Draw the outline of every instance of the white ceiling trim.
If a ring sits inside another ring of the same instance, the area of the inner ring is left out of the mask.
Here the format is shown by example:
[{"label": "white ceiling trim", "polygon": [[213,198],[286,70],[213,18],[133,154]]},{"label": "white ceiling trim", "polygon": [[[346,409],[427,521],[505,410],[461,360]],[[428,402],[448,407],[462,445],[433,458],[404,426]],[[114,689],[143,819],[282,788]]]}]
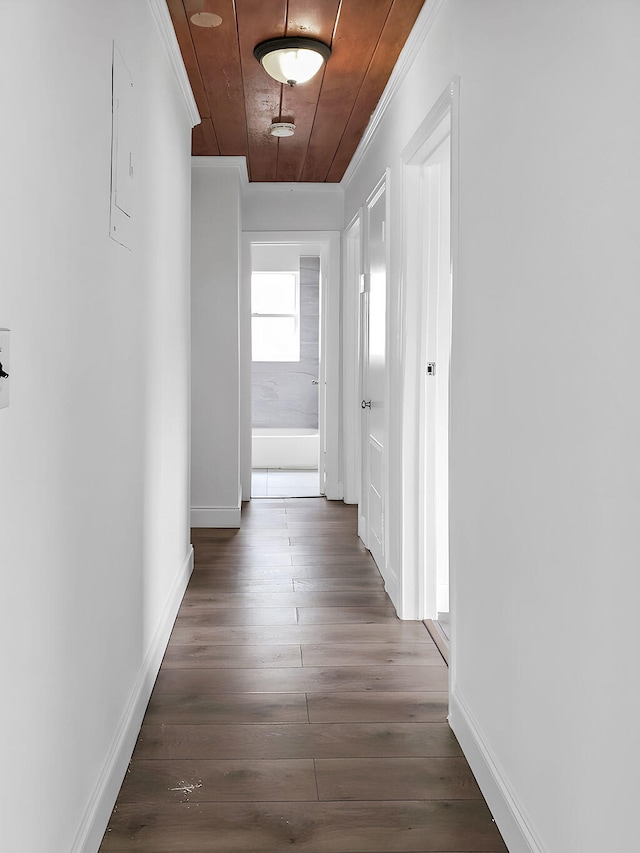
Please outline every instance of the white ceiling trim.
[{"label": "white ceiling trim", "polygon": [[343,189],[339,183],[302,182],[279,182],[252,182],[250,185],[251,190],[260,191],[276,191],[297,193],[304,192],[311,190],[316,193],[343,193]]},{"label": "white ceiling trim", "polygon": [[246,157],[242,156],[201,155],[191,156],[192,167],[197,168],[233,168],[238,172],[243,188],[249,184]]},{"label": "white ceiling trim", "polygon": [[151,12],[157,27],[164,49],[181,91],[188,115],[192,127],[201,123],[201,120],[185,67],[169,11],[165,0],[147,0]]}]

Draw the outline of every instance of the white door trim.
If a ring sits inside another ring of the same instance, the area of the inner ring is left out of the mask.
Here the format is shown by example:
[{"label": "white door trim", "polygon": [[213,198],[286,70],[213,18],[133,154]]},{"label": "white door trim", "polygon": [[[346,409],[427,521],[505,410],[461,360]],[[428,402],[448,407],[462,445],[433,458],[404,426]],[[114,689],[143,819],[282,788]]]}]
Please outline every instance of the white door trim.
[{"label": "white door trim", "polygon": [[[402,557],[398,614],[405,619],[435,618],[435,602],[426,594],[421,564],[422,519],[417,497],[420,492],[420,471],[416,461],[420,458],[424,372],[424,295],[423,245],[426,224],[423,220],[420,173],[423,166],[446,138],[451,140],[451,213],[450,232],[452,277],[455,284],[457,269],[458,217],[458,131],[459,81],[456,77],[435,104],[402,152],[403,172],[403,230],[405,237],[402,276],[404,295],[404,366],[403,403],[402,504],[403,508]],[[455,633],[455,596],[453,578],[451,578],[451,632]],[[452,656],[455,647],[452,638]]]},{"label": "white door trim", "polygon": [[340,329],[340,231],[288,231],[268,232],[243,232],[243,265],[242,274],[244,298],[241,302],[241,365],[241,374],[245,379],[245,388],[241,389],[243,404],[241,408],[241,469],[244,499],[248,498],[244,484],[251,484],[251,370],[250,309],[251,249],[253,245],[270,245],[277,244],[304,247],[302,251],[320,256],[321,277],[320,382],[320,419],[321,457],[325,448],[324,493],[329,500],[342,500],[343,494],[340,461],[340,416],[341,404],[340,360],[341,352]]},{"label": "white door trim", "polygon": [[360,293],[363,271],[362,209],[360,210],[345,229],[343,254],[342,339],[343,367],[342,371],[343,389],[343,465],[344,499],[345,503],[360,504],[361,438],[361,396],[360,357]]}]

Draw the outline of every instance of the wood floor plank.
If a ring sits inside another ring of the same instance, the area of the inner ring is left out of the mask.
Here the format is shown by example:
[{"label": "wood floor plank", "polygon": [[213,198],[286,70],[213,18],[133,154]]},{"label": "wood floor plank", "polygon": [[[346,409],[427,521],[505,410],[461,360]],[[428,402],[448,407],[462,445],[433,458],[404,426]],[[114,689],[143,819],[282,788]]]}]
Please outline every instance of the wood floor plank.
[{"label": "wood floor plank", "polygon": [[411,799],[428,800],[481,799],[482,795],[464,757],[445,758],[439,757],[418,758],[414,757],[385,757],[381,758],[320,758],[315,760],[319,796],[320,800],[404,800]]},{"label": "wood floor plank", "polygon": [[344,579],[353,578],[372,579],[377,582],[380,577],[379,573],[359,560],[351,564],[322,563],[296,567],[293,573],[291,565],[258,566],[247,564],[240,566],[232,561],[225,563],[216,563],[215,566],[209,565],[198,565],[193,573],[192,579],[201,576],[214,584],[219,577],[222,581],[234,579],[254,581],[275,579],[280,580],[285,579],[289,580],[323,578]]},{"label": "wood floor plank", "polygon": [[353,722],[420,722],[445,721],[448,713],[448,695],[446,691],[434,692],[414,692],[364,693],[352,692],[324,694],[309,693],[307,697],[309,718],[312,723]]},{"label": "wood floor plank", "polygon": [[298,623],[302,625],[315,625],[344,623],[385,624],[397,625],[407,623],[400,623],[395,610],[391,604],[385,606],[361,607],[297,607]]},{"label": "wood floor plank", "polygon": [[183,603],[178,615],[172,636],[172,641],[176,641],[176,637],[180,635],[181,629],[185,629],[198,626],[205,627],[214,625],[219,629],[225,626],[293,626],[298,624],[297,612],[295,607],[257,607],[247,608],[237,607],[217,611],[214,618],[208,605],[196,600]]},{"label": "wood floor plank", "polygon": [[[203,570],[216,571],[231,574],[235,571],[240,575],[252,576],[253,572],[265,568],[273,570],[279,569],[289,569],[294,564],[291,556],[282,558],[277,562],[273,561],[266,564],[260,559],[255,559],[255,555],[230,555],[212,552],[211,556],[204,560],[196,560],[195,573]],[[334,577],[342,577],[344,573],[350,571],[365,577],[375,578],[380,577],[379,571],[373,560],[363,559],[357,554],[342,556],[334,556],[328,559],[321,555],[316,557],[307,556],[302,559],[296,557],[296,564],[300,569],[309,568],[321,569],[330,568],[334,570]]]},{"label": "wood floor plank", "polygon": [[292,592],[296,591],[295,584],[292,578],[273,578],[259,579],[243,578],[237,575],[224,577],[215,572],[208,572],[204,570],[193,573],[190,583],[190,591],[213,589],[218,593],[233,593],[250,594]]},{"label": "wood floor plank", "polygon": [[178,802],[187,803],[254,801],[299,801],[318,800],[313,759],[257,760],[211,760],[197,757],[193,759],[147,760],[138,758],[131,763],[120,793],[121,804],[152,801],[163,807],[168,804]]},{"label": "wood floor plank", "polygon": [[[288,527],[264,527],[257,529],[244,525],[240,528],[235,530],[235,535],[225,541],[242,542],[268,542],[274,539],[282,539],[287,540],[291,534]],[[214,541],[210,538],[205,541]]]},{"label": "wood floor plank", "polygon": [[[308,715],[305,693],[292,694],[276,693],[211,695],[205,694],[177,694],[163,695],[153,692],[146,712],[142,732],[148,726],[156,725],[186,727],[190,725],[219,725],[224,730],[226,724],[308,723]],[[202,752],[205,757],[210,753]]]},{"label": "wood floor plank", "polygon": [[338,591],[342,592],[365,591],[384,591],[384,583],[381,577],[338,577],[334,578],[293,578],[293,592],[334,592]]},{"label": "wood floor plank", "polygon": [[345,546],[349,549],[352,548],[360,553],[364,553],[365,549],[361,541],[352,533],[344,533],[333,531],[328,538],[325,532],[318,532],[306,531],[302,532],[292,533],[289,540],[290,545],[293,549],[300,547],[317,549],[321,551],[330,548],[339,548]]},{"label": "wood floor plank", "polygon": [[302,667],[301,650],[300,645],[263,645],[259,646],[239,645],[219,645],[176,645],[168,648],[163,661],[164,669],[189,668],[246,668],[269,667]]},{"label": "wood floor plank", "polygon": [[335,568],[343,566],[355,565],[360,566],[369,565],[371,569],[377,571],[375,562],[369,553],[363,554],[345,554],[307,553],[301,554],[297,552],[292,552],[291,557],[291,563],[294,568],[306,566],[329,566]]},{"label": "wood floor plank", "polygon": [[159,811],[152,803],[124,804],[112,815],[102,848],[105,853],[129,853],[133,851],[165,853],[279,853],[292,848],[310,853],[395,853],[402,851],[422,853],[508,853],[484,804],[481,800],[433,801],[330,803],[234,803],[172,804]]},{"label": "wood floor plank", "polygon": [[[145,722],[136,747],[136,756],[140,759],[196,759],[202,757],[210,759],[377,758],[388,757],[461,757],[461,750],[442,713],[441,722],[411,723],[328,723],[226,724],[197,724],[203,717],[199,714],[192,724],[181,724]],[[180,720],[187,719],[185,706]]]},{"label": "wood floor plank", "polygon": [[276,567],[289,566],[293,565],[291,555],[283,552],[277,553],[273,553],[265,548],[264,552],[256,556],[244,555],[237,556],[225,554],[220,552],[216,549],[212,549],[208,552],[204,551],[195,555],[197,568],[207,566],[214,568],[217,564],[226,565],[232,563],[241,569],[243,566],[252,567],[266,567],[271,566]]},{"label": "wood floor plank", "polygon": [[301,645],[303,666],[322,667],[349,666],[394,665],[445,666],[443,659],[436,647],[421,643],[372,643],[368,644],[345,644]]},{"label": "wood floor plank", "polygon": [[325,538],[324,544],[319,543],[311,545],[298,544],[289,546],[289,553],[293,559],[297,557],[309,557],[313,558],[325,556],[331,556],[335,555],[336,560],[342,557],[348,557],[365,556],[367,552],[364,546],[361,542],[339,542],[333,543],[330,538]]},{"label": "wood floor plank", "polygon": [[441,691],[447,689],[448,672],[446,667],[424,666],[369,666],[365,667],[328,667],[240,669],[233,670],[211,669],[161,669],[157,679],[154,691],[161,694],[178,693],[270,693],[370,691],[380,692]]},{"label": "wood floor plank", "polygon": [[[261,545],[256,542],[244,542],[222,543],[196,545],[194,549],[198,558],[218,557],[252,559],[267,554],[278,556],[286,556],[294,553],[288,539],[270,539]],[[344,546],[350,550],[352,546]]]},{"label": "wood floor plank", "polygon": [[217,592],[210,589],[202,589],[197,586],[189,589],[188,596],[188,602],[207,601],[212,609],[232,607],[266,607],[270,606],[281,607],[323,607],[346,606],[355,607],[384,606],[387,602],[386,594],[383,590],[361,591],[350,592],[346,591],[323,592],[241,593]]},{"label": "wood floor plank", "polygon": [[171,643],[202,644],[224,643],[229,644],[249,643],[286,644],[366,643],[385,642],[419,642],[434,647],[433,641],[422,623],[396,620],[379,624],[373,622],[359,623],[319,624],[305,624],[278,626],[258,623],[236,626],[232,625],[228,626],[215,624],[221,611],[217,611],[210,626],[201,627],[185,626],[176,624],[171,639]]}]

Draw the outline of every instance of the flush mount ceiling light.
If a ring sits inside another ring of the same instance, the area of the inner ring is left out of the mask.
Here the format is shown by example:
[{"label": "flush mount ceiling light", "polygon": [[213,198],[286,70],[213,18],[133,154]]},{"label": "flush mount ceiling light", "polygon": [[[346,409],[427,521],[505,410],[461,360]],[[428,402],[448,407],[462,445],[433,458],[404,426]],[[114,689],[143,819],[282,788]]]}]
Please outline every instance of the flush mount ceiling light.
[{"label": "flush mount ceiling light", "polygon": [[286,37],[268,40],[257,45],[254,49],[254,56],[262,65],[269,75],[277,81],[291,86],[309,81],[328,59],[331,53],[331,47],[315,39],[302,37]]}]

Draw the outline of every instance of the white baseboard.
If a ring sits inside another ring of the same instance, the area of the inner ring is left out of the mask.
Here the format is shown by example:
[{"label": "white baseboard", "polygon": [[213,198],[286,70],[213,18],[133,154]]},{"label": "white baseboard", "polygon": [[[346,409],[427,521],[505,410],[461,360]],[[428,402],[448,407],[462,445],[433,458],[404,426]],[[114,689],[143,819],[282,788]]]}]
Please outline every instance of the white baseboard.
[{"label": "white baseboard", "polygon": [[484,739],[459,691],[454,687],[450,694],[450,704],[449,723],[460,744],[510,853],[544,853],[543,848],[535,836],[530,821],[526,816],[523,808],[519,805],[505,774],[494,759]]},{"label": "white baseboard", "polygon": [[143,661],[134,687],[118,724],[113,740],[102,769],[81,821],[71,853],[94,853],[99,848],[106,827],[132,755],[151,693],[167,646],[175,620],[194,566],[193,548],[191,546],[171,590],[151,644]]},{"label": "white baseboard", "polygon": [[327,478],[325,485],[325,496],[327,500],[334,500],[339,501],[343,500],[344,494],[343,484],[341,482],[332,480]]},{"label": "white baseboard", "polygon": [[239,528],[241,519],[241,505],[237,507],[191,507],[191,527],[198,528]]}]

